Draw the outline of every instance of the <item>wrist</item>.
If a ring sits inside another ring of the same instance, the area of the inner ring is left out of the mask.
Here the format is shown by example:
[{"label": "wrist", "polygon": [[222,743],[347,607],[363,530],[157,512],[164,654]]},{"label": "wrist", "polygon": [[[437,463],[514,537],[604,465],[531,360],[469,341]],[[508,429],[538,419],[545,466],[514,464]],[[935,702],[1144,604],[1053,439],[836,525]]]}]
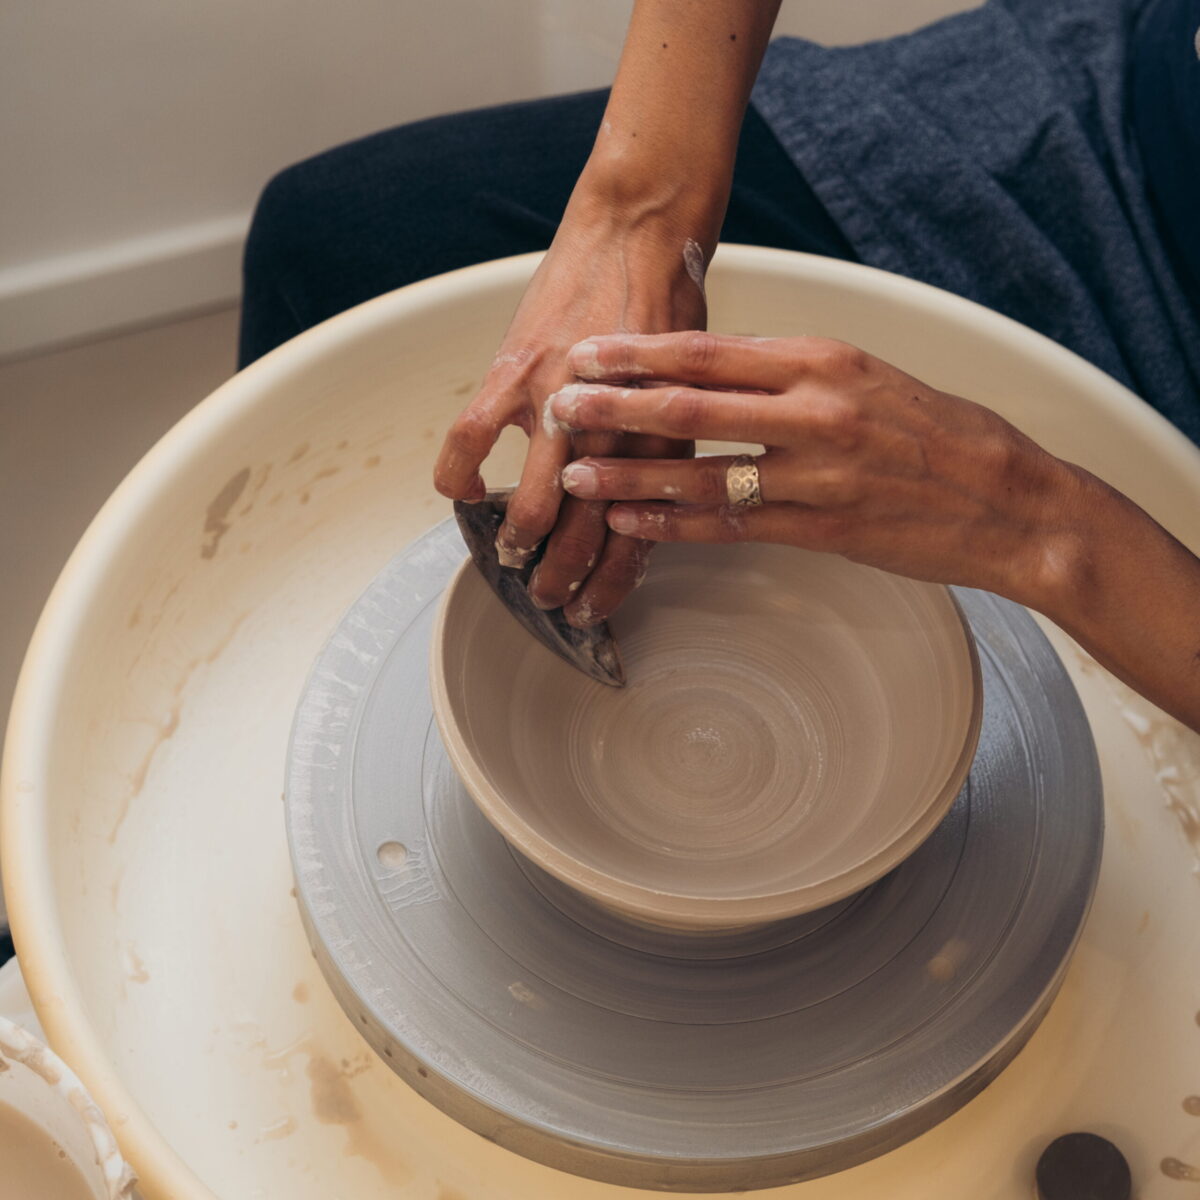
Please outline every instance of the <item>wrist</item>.
[{"label": "wrist", "polygon": [[588,161],[572,195],[567,214],[577,209],[607,223],[661,238],[677,254],[683,241],[690,238],[700,243],[709,259],[716,245],[729,198],[732,172],[715,163],[706,169],[693,164],[691,169],[632,151],[605,148],[598,144]]},{"label": "wrist", "polygon": [[1033,542],[1029,594],[1023,601],[1078,638],[1095,624],[1104,619],[1105,577],[1113,546],[1139,535],[1129,524],[1146,517],[1120,494],[1082,468],[1054,459],[1055,483],[1052,502]]}]

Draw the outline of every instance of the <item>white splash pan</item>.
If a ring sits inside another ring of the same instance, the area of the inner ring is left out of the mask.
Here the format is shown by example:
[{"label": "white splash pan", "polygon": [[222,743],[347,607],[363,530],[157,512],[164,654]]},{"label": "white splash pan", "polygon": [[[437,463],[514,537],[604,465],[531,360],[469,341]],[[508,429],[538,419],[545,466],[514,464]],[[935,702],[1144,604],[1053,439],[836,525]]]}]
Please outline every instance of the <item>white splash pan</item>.
[{"label": "white splash pan", "polygon": [[[422,1100],[373,1056],[331,996],[310,956],[292,895],[280,797],[289,722],[308,667],[339,616],[395,551],[447,512],[428,480],[441,433],[477,385],[537,256],[471,267],[380,298],[310,331],[228,382],[169,433],[131,473],[87,531],[46,606],[21,675],[4,760],[2,837],[11,917],[30,991],[51,1041],[103,1107],[150,1200],[392,1198],[420,1200],[598,1200],[635,1194],[541,1167],[478,1138]],[[1130,1158],[1141,1200],[1176,1197],[1170,1160],[1200,1164],[1200,1121],[1181,1106],[1200,1085],[1200,883],[1189,806],[1200,801],[1200,740],[1136,699],[1051,630],[1093,722],[1105,779],[1109,834],[1096,904],[1063,990],[1033,1041],[991,1087],[945,1123],[889,1155],[838,1175],[772,1193],[797,1200],[1026,1199],[1037,1154],[1054,1135],[1083,1127],[1114,1138]],[[989,404],[1054,451],[1083,464],[1131,495],[1189,545],[1200,547],[1200,453],[1126,390],[1052,343],[969,302],[869,269],[773,250],[724,247],[710,276],[714,329],[764,335],[819,333],[851,340],[939,386]],[[516,476],[521,446],[512,438],[489,472],[496,484]]]}]

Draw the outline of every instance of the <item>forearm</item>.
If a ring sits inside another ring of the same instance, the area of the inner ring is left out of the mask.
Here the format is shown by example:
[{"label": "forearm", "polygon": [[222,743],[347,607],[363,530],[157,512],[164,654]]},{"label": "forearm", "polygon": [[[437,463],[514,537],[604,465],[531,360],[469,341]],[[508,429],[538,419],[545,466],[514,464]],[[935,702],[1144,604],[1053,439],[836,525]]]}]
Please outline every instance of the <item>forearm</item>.
[{"label": "forearm", "polygon": [[1193,728],[1200,730],[1200,560],[1127,498],[1083,471],[1072,467],[1070,535],[1052,537],[1048,543],[1046,602],[1038,606],[1109,670],[1158,705]]},{"label": "forearm", "polygon": [[606,113],[581,184],[586,202],[607,204],[635,219],[661,224],[681,242],[689,237],[700,244],[707,260],[715,246],[727,202],[741,121],[779,7],[779,0],[637,0]]}]

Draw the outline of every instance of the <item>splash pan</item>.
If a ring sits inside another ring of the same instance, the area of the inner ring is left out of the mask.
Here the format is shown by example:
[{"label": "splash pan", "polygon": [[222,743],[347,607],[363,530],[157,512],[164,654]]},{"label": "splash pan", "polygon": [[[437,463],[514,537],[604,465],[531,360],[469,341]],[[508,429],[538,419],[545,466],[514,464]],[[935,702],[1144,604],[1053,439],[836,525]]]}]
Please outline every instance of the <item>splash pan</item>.
[{"label": "splash pan", "polygon": [[[310,331],[230,381],[171,431],[129,476],[86,533],[48,603],[22,673],[5,750],[0,819],[6,897],[27,981],[49,1039],[103,1108],[149,1200],[531,1200],[632,1200],[638,1193],[553,1169],[484,1139],[425,1099],[374,1053],[324,981],[300,920],[281,804],[289,728],[310,667],[343,614],[400,551],[447,512],[428,480],[441,434],[480,380],[537,257],[482,265],[383,297]],[[1182,1105],[1200,1078],[1195,967],[1200,951],[1195,849],[1184,832],[1189,806],[1200,805],[1199,741],[1115,684],[1052,628],[1046,631],[1080,694],[1100,758],[1108,833],[1093,907],[1057,998],[1022,1053],[973,1101],[913,1140],[863,1164],[779,1192],[787,1200],[1027,1199],[1038,1152],[1058,1133],[1085,1127],[1116,1140],[1130,1159],[1141,1200],[1173,1200],[1180,1188],[1161,1163],[1200,1165],[1200,1122]],[[1200,547],[1200,454],[1127,391],[1047,340],[962,300],[870,269],[764,249],[724,247],[709,274],[712,327],[730,333],[829,335],[853,341],[933,384],[990,405],[1032,437],[1122,488],[1192,547]],[[502,484],[519,474],[520,434],[502,444],[490,478]]]}]

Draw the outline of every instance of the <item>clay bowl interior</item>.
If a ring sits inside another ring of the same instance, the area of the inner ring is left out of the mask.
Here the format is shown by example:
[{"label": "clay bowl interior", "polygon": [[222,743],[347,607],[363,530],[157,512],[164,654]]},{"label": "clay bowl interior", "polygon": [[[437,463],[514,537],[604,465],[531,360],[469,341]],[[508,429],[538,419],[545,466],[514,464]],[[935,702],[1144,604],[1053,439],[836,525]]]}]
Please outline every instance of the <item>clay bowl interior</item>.
[{"label": "clay bowl interior", "polygon": [[980,669],[969,629],[948,589],[900,578],[829,555],[769,545],[675,546],[658,547],[645,583],[612,619],[629,681],[623,690],[596,684],[536,642],[507,614],[468,559],[447,590],[433,642],[431,673],[437,722],[458,774],[486,816],[521,854],[589,897],[636,920],[683,929],[719,929],[776,920],[827,905],[868,885],[912,852],[944,816],[970,770],[981,721]]}]

